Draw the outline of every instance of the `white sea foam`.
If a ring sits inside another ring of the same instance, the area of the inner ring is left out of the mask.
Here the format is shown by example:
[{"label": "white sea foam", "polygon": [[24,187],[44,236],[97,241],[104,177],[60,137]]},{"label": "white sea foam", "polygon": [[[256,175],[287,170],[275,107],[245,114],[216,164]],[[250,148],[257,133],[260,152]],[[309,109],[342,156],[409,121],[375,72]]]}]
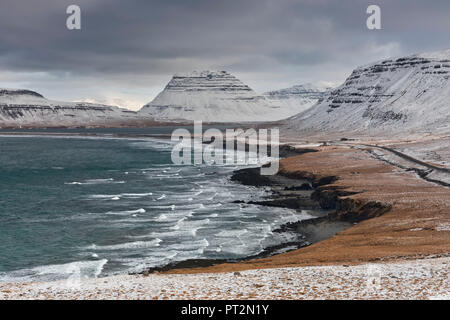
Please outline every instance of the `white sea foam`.
[{"label": "white sea foam", "polygon": [[222,231],[216,234],[216,237],[226,237],[224,238],[233,237],[238,237],[248,232],[248,230],[247,229],[244,229],[240,230],[230,230]]},{"label": "white sea foam", "polygon": [[108,195],[98,194],[96,195],[91,195],[87,198],[92,199],[107,199],[111,200],[113,198],[117,198],[121,196],[119,195]]},{"label": "white sea foam", "polygon": [[174,177],[179,177],[179,173],[175,173],[171,174],[156,174],[155,177],[165,177],[169,178]]},{"label": "white sea foam", "polygon": [[204,239],[180,243],[172,244],[168,246],[168,249],[172,250],[183,251],[191,251],[201,249],[203,249],[209,246],[209,242],[206,238],[202,238]]},{"label": "white sea foam", "polygon": [[77,261],[64,264],[47,265],[35,267],[34,268],[18,270],[0,274],[0,282],[17,282],[40,281],[50,281],[66,279],[70,277],[81,278],[94,278],[99,276],[103,270],[104,265],[109,261],[106,259],[100,259],[102,260],[86,261]]},{"label": "white sea foam", "polygon": [[[177,221],[176,225],[173,226],[168,229],[174,230],[178,230],[180,229],[192,231],[193,229],[197,230],[201,227],[210,223],[210,219],[206,218],[207,219],[197,220],[191,220],[187,218],[189,217],[184,217]],[[193,234],[195,235],[196,230]]]},{"label": "white sea foam", "polygon": [[199,258],[203,256],[205,249],[204,247],[196,249],[193,250],[177,251],[177,254],[175,259],[172,260],[176,261],[179,261],[193,259]]},{"label": "white sea foam", "polygon": [[124,197],[137,198],[149,196],[154,194],[152,192],[148,192],[146,193],[123,193],[120,195]]},{"label": "white sea foam", "polygon": [[112,178],[107,178],[109,179],[91,179],[85,180],[81,182],[76,181],[72,182],[68,182],[64,184],[71,185],[88,185],[107,184],[123,184],[127,182],[123,181],[124,180],[117,181]]},{"label": "white sea foam", "polygon": [[121,258],[117,260],[122,264],[129,266],[129,270],[132,272],[140,272],[151,267],[165,265],[170,262],[176,260],[174,259],[178,254],[178,252],[172,251],[166,251],[162,252],[153,252],[149,255],[144,257],[138,258]]},{"label": "white sea foam", "polygon": [[155,247],[159,246],[162,241],[161,239],[157,238],[149,241],[142,241],[128,242],[111,245],[99,245],[93,244],[89,246],[85,247],[85,249],[98,251],[109,250],[133,249],[139,249],[146,248]]},{"label": "white sea foam", "polygon": [[146,210],[142,208],[135,210],[117,211],[116,212],[112,211],[107,212],[104,214],[111,215],[125,215],[136,214],[140,213],[141,214],[146,212]]},{"label": "white sea foam", "polygon": [[153,195],[153,193],[149,192],[145,193],[124,193],[111,195],[101,194],[90,195],[88,198],[91,199],[95,199],[114,200],[118,200],[121,198],[133,199],[140,198],[148,196]]},{"label": "white sea foam", "polygon": [[148,238],[154,238],[156,237],[166,239],[170,238],[175,239],[179,239],[188,235],[189,235],[189,232],[185,230],[172,230],[170,231],[152,232],[149,234],[145,236]]},{"label": "white sea foam", "polygon": [[214,198],[220,194],[216,193],[213,195],[213,196],[208,198],[207,200],[212,201],[210,200],[214,200]]},{"label": "white sea foam", "polygon": [[250,251],[248,246],[244,244],[239,244],[241,245],[226,246],[222,247],[222,253],[238,255],[240,256],[249,254],[249,250]]},{"label": "white sea foam", "polygon": [[197,192],[193,195],[195,196],[198,196],[204,192],[204,190],[201,190]]},{"label": "white sea foam", "polygon": [[209,217],[214,217],[212,218],[217,217],[220,216],[216,213],[206,216]]},{"label": "white sea foam", "polygon": [[155,219],[158,221],[162,221],[167,220],[167,216],[166,214],[162,214]]},{"label": "white sea foam", "polygon": [[191,235],[195,237],[197,234],[197,230],[201,228],[192,228],[190,231]]}]

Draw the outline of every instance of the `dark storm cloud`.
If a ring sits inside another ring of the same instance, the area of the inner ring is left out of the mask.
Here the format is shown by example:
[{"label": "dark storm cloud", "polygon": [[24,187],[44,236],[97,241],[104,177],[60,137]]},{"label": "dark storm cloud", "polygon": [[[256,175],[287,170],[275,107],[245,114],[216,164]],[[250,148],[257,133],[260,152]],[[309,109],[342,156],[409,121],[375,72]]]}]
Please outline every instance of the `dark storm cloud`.
[{"label": "dark storm cloud", "polygon": [[[197,0],[132,1],[106,0],[2,0],[0,10],[0,69],[13,74],[45,73],[52,79],[69,74],[66,84],[78,77],[91,81],[113,79],[118,87],[131,81],[152,87],[173,73],[202,68],[226,69],[241,74],[256,87],[261,88],[311,80],[343,80],[353,67],[394,54],[402,54],[440,49],[449,47],[449,18],[450,2],[446,0],[427,1],[423,0],[372,1],[356,0]],[[66,9],[69,4],[78,4],[82,11],[82,31],[70,31],[65,28]],[[366,28],[366,9],[369,4],[379,4],[382,10],[382,30],[371,31]],[[43,89],[43,85],[30,80],[28,83]]]}]

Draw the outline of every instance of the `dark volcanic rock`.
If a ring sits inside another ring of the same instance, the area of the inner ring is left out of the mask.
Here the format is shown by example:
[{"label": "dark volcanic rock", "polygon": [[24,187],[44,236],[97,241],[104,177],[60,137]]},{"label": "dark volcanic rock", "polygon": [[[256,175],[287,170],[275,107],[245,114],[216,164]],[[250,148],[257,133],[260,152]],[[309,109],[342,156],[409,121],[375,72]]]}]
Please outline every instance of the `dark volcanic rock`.
[{"label": "dark volcanic rock", "polygon": [[235,181],[245,185],[260,186],[269,186],[274,184],[274,182],[267,176],[263,176],[259,174],[260,170],[260,168],[247,168],[235,171],[230,180]]}]

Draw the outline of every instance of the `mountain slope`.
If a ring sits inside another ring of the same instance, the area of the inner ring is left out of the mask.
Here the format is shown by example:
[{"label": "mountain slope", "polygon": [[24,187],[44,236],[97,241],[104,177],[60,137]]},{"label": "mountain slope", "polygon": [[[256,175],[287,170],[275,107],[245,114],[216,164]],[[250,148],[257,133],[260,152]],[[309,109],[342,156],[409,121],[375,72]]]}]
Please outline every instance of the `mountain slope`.
[{"label": "mountain slope", "polygon": [[34,91],[19,89],[0,89],[0,127],[33,127],[76,126],[103,126],[116,125],[128,120],[137,119],[136,113],[128,110],[116,107],[97,104],[69,102],[64,102],[49,100]]},{"label": "mountain slope", "polygon": [[332,89],[331,87],[319,86],[307,83],[309,84],[297,85],[284,89],[277,90],[264,93],[263,94],[272,106],[277,106],[291,111],[293,116],[294,115],[308,109],[319,101],[324,98],[328,91]]},{"label": "mountain slope", "polygon": [[263,96],[257,94],[250,88],[232,75],[225,71],[195,71],[191,73],[175,75],[157,97],[139,111],[140,114],[153,117],[158,120],[201,120],[207,122],[238,122],[269,121],[287,118],[293,114],[278,106],[271,106]]},{"label": "mountain slope", "polygon": [[419,131],[444,132],[450,131],[450,49],[441,51],[382,61],[358,68],[346,79],[345,83],[333,91],[323,100],[308,110],[297,115],[287,120],[283,130],[290,132],[310,131],[317,132],[347,132],[351,131],[376,134],[380,133],[387,134],[391,133]]}]

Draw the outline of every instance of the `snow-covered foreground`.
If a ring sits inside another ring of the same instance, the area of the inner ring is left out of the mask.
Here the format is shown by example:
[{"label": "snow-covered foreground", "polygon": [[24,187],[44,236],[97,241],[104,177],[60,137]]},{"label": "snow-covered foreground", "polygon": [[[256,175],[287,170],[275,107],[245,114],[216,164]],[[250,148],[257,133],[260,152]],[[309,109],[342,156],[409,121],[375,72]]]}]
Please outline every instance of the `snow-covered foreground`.
[{"label": "snow-covered foreground", "polygon": [[176,274],[171,275],[153,274],[149,276],[126,275],[78,281],[74,280],[48,283],[10,284],[0,284],[0,299],[450,299],[449,269],[450,257],[429,259],[409,260],[397,262],[365,264],[353,266],[340,265],[250,270],[232,273]]}]

